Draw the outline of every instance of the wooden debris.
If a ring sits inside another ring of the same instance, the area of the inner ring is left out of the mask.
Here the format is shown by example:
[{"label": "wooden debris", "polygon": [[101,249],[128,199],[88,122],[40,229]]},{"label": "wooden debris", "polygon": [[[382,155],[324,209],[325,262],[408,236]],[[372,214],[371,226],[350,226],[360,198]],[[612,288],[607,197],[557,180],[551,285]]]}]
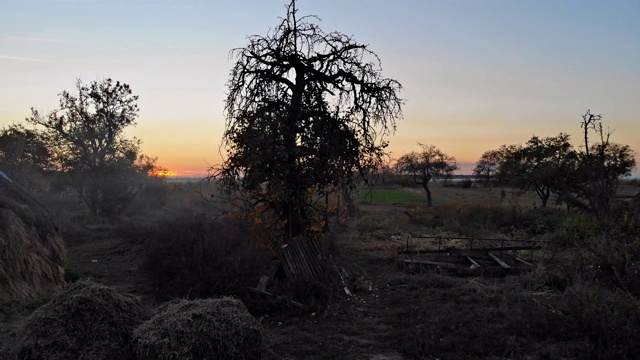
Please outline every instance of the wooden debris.
[{"label": "wooden debris", "polygon": [[475,268],[480,268],[481,266],[472,258],[468,256],[466,258],[473,264],[471,265],[477,267]]},{"label": "wooden debris", "polygon": [[526,261],[518,257],[515,257],[516,261],[520,262],[531,267],[535,267],[534,266],[533,264]]},{"label": "wooden debris", "polygon": [[530,271],[535,265],[522,259],[517,256],[517,251],[535,250],[540,248],[539,244],[532,246],[522,246],[488,247],[472,249],[465,249],[454,247],[448,247],[438,250],[399,250],[398,252],[402,257],[398,261],[410,266],[407,268],[411,271],[422,268],[435,268],[444,270],[449,273],[460,275],[476,276],[481,274],[483,276],[503,276],[510,273],[512,274],[521,271]]},{"label": "wooden debris", "polygon": [[298,274],[310,279],[317,279],[326,269],[328,264],[327,259],[314,239],[303,237],[299,237],[288,240],[290,241],[281,247],[280,252],[280,257],[283,268],[288,278],[292,278]]},{"label": "wooden debris", "polygon": [[502,260],[492,253],[491,252],[487,252],[488,256],[492,258],[494,260],[501,266],[505,269],[511,269],[511,267]]},{"label": "wooden debris", "polygon": [[[273,297],[273,293],[271,293],[267,291],[262,291],[256,288],[252,287],[248,287],[248,289],[252,291],[266,296]],[[287,300],[288,303],[301,309],[303,309],[304,308],[304,304],[301,303],[293,300]]]}]

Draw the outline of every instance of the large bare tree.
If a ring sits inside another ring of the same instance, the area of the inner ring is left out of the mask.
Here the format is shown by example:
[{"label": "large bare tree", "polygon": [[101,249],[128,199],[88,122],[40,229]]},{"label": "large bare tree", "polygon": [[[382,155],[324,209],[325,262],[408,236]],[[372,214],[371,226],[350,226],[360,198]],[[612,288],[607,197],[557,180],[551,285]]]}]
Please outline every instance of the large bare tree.
[{"label": "large bare tree", "polygon": [[304,233],[316,225],[315,221],[326,217],[317,215],[326,211],[325,200],[328,193],[340,187],[354,185],[354,174],[363,174],[377,167],[387,145],[383,138],[395,130],[396,122],[401,116],[402,100],[397,96],[402,87],[397,81],[383,77],[380,59],[368,47],[339,32],[326,33],[314,22],[315,16],[299,17],[295,0],[286,6],[286,15],[279,24],[265,36],[251,35],[247,47],[232,50],[230,54],[236,61],[230,73],[225,111],[227,123],[221,146],[226,150],[225,159],[220,166],[212,168],[211,178],[218,180],[226,193],[243,196],[246,211],[257,211],[271,216],[271,225],[285,239]]}]

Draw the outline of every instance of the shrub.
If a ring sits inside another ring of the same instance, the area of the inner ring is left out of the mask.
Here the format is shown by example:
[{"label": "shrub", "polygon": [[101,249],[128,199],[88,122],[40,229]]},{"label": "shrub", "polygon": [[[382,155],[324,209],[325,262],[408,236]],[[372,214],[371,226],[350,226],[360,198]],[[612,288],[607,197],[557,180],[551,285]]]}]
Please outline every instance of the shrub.
[{"label": "shrub", "polygon": [[214,220],[202,214],[161,222],[155,229],[146,243],[144,267],[149,274],[157,290],[157,298],[166,299],[179,297],[200,298],[224,295],[234,295],[244,299],[247,294],[247,287],[256,285],[258,280],[270,264],[271,256],[255,239],[248,224],[241,219],[226,217]]},{"label": "shrub", "polygon": [[622,292],[605,288],[594,284],[587,285],[583,284],[577,284],[568,289],[564,296],[565,312],[575,325],[574,331],[587,337],[591,346],[580,358],[614,359],[640,359],[640,308],[637,300]]}]

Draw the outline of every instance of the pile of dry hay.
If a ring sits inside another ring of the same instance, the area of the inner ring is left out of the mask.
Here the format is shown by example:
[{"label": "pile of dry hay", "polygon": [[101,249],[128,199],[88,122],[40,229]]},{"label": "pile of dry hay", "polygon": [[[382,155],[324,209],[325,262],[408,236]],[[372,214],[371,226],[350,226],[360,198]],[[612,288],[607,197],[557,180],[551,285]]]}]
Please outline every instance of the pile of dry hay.
[{"label": "pile of dry hay", "polygon": [[12,303],[22,303],[33,300],[40,296],[58,288],[64,284],[64,273],[66,262],[66,253],[63,241],[48,211],[39,203],[18,186],[4,178],[0,178],[0,305]]},{"label": "pile of dry hay", "polygon": [[140,359],[166,360],[171,359],[216,359],[243,360],[262,359],[263,345],[263,340],[258,321],[250,315],[242,302],[232,298],[221,298],[190,301],[184,300],[164,305],[155,316],[141,325],[134,333],[135,351]]},{"label": "pile of dry hay", "polygon": [[148,310],[134,296],[121,294],[108,287],[88,281],[81,281],[70,285],[48,303],[35,311],[28,319],[19,333],[16,353],[17,359],[26,360],[89,359],[134,359],[131,344],[132,334],[135,328],[149,318]]}]

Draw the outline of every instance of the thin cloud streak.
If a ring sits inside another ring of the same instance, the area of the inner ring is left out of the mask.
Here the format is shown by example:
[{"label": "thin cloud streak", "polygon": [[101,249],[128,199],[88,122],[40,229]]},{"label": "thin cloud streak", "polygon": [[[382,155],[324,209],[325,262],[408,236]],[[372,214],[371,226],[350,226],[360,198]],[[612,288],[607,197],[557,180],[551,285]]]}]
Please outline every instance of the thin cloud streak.
[{"label": "thin cloud streak", "polygon": [[32,58],[23,57],[4,55],[0,55],[0,59],[11,60],[18,61],[37,62],[49,62],[48,60]]},{"label": "thin cloud streak", "polygon": [[78,43],[78,41],[74,40],[65,39],[47,38],[31,37],[19,36],[5,35],[1,37],[0,38],[1,39],[5,40],[18,41],[31,41],[38,42],[59,43]]}]

